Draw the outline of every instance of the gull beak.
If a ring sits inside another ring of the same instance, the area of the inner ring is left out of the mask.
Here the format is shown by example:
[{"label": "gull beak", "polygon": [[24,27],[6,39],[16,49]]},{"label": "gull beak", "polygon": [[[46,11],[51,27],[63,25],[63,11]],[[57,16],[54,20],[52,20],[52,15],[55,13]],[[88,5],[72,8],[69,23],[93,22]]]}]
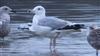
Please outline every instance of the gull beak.
[{"label": "gull beak", "polygon": [[34,13],[36,12],[31,9],[26,10],[28,11],[26,12],[31,13],[36,14]]},{"label": "gull beak", "polygon": [[32,13],[32,10],[30,9],[27,10],[28,13]]}]

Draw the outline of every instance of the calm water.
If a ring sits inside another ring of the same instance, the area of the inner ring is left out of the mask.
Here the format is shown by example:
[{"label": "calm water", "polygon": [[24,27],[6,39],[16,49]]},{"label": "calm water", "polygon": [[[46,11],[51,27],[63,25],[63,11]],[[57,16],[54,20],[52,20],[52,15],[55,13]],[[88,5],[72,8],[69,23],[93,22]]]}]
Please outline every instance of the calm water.
[{"label": "calm water", "polygon": [[[55,50],[53,50],[49,49],[49,43],[50,39],[48,37],[38,36],[33,36],[30,34],[26,32],[26,33],[17,29],[18,25],[22,23],[30,22],[32,18],[32,15],[30,14],[25,13],[27,14],[24,13],[26,12],[18,12],[18,13],[13,15],[12,13],[12,19],[11,28],[12,28],[11,32],[7,37],[6,39],[5,37],[5,42],[1,43],[0,44],[0,56],[95,56],[95,49],[92,48],[87,42],[86,32],[87,32],[85,28],[82,32],[65,33],[64,33],[62,37],[57,39],[57,45]],[[52,16],[54,16],[65,20],[69,20],[73,22],[82,23],[89,25],[91,24],[95,24],[100,25],[100,13],[99,6],[96,6],[88,4],[72,4],[74,5],[72,9],[47,9],[47,15]],[[23,10],[25,9],[20,9]]]}]

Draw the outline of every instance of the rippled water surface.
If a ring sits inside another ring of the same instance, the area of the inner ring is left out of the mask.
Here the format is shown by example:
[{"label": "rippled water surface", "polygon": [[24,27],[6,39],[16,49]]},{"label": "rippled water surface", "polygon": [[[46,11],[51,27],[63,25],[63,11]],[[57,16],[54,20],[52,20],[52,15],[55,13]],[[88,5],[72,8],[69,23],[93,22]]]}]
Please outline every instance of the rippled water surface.
[{"label": "rippled water surface", "polygon": [[[64,32],[63,36],[57,39],[57,45],[55,50],[50,49],[49,46],[50,39],[49,37],[37,36],[33,36],[33,35],[26,32],[24,32],[18,29],[17,28],[19,24],[24,23],[30,22],[32,18],[32,15],[31,14],[27,15],[24,13],[22,13],[22,15],[19,13],[16,14],[11,17],[15,19],[12,19],[11,27],[11,31],[9,35],[5,37],[5,41],[4,42],[0,42],[0,56],[95,56],[95,49],[94,49],[88,44],[87,39],[86,33],[87,31],[86,29],[82,30],[82,32],[65,33]],[[88,25],[93,24],[95,24],[100,25],[100,13],[99,6],[87,4],[74,4],[76,5],[72,4],[74,5],[72,9],[48,9],[47,7],[47,14],[51,16],[54,16],[65,20],[69,20],[73,22],[79,23],[83,23]],[[30,19],[25,19],[28,18]],[[67,6],[69,6],[68,4]],[[57,12],[58,10],[58,14]]]}]

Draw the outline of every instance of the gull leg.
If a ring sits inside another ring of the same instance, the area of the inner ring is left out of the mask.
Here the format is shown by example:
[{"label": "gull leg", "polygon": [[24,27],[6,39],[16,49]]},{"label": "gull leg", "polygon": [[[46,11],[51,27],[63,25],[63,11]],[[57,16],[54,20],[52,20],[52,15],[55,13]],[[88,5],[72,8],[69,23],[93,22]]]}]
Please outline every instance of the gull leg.
[{"label": "gull leg", "polygon": [[56,40],[59,36],[60,32],[57,32],[57,33],[53,40],[53,48],[55,49],[56,44]]},{"label": "gull leg", "polygon": [[56,42],[56,36],[53,40],[53,47],[55,50]]},{"label": "gull leg", "polygon": [[52,46],[52,38],[50,38],[50,50]]},{"label": "gull leg", "polygon": [[96,56],[98,56],[98,50],[96,50]]}]

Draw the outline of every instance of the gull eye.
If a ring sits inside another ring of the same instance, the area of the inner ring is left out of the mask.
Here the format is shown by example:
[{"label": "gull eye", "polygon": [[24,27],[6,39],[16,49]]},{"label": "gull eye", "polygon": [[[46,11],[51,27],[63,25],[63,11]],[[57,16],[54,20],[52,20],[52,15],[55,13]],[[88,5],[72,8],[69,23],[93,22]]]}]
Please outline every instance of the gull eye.
[{"label": "gull eye", "polygon": [[41,8],[38,8],[38,10],[41,10]]},{"label": "gull eye", "polygon": [[4,10],[8,10],[8,8],[4,8]]}]

